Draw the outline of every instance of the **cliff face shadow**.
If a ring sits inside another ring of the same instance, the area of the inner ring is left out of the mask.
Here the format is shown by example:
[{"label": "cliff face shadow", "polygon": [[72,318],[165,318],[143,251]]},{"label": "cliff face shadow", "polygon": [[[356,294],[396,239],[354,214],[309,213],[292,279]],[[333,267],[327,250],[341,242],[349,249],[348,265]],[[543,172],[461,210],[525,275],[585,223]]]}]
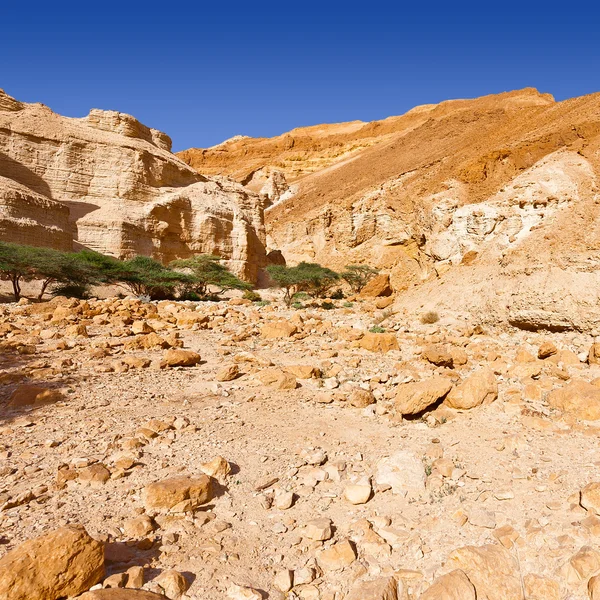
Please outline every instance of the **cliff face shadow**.
[{"label": "cliff face shadow", "polygon": [[0,152],[0,175],[13,180],[27,187],[33,191],[43,195],[52,199],[52,193],[47,183],[37,174],[22,164],[9,157],[5,154]]}]

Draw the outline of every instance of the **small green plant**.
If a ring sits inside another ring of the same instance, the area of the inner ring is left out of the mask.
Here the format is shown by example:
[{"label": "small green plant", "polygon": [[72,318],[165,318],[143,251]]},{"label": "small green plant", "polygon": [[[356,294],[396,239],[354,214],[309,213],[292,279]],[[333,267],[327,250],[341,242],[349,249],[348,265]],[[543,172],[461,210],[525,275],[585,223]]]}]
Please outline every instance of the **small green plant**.
[{"label": "small green plant", "polygon": [[385,333],[386,329],[378,325],[375,325],[369,329],[369,332],[374,333]]},{"label": "small green plant", "polygon": [[268,300],[262,300],[254,303],[258,306],[266,306],[270,304],[270,301]]},{"label": "small green plant", "polygon": [[353,306],[354,306],[352,302],[344,302],[342,306],[345,308],[353,308]]},{"label": "small green plant", "polygon": [[298,310],[304,308],[304,305],[300,302],[293,302],[291,305],[291,307]]},{"label": "small green plant", "polygon": [[243,295],[243,299],[249,300],[253,302],[259,302],[263,301],[261,295],[257,292],[253,290],[245,290]]},{"label": "small green plant", "polygon": [[439,316],[437,312],[433,311],[428,311],[421,316],[420,320],[422,324],[433,324],[439,321]]},{"label": "small green plant", "polygon": [[336,308],[334,303],[327,301],[325,301],[321,303],[320,308],[324,309],[325,310],[331,310]]}]

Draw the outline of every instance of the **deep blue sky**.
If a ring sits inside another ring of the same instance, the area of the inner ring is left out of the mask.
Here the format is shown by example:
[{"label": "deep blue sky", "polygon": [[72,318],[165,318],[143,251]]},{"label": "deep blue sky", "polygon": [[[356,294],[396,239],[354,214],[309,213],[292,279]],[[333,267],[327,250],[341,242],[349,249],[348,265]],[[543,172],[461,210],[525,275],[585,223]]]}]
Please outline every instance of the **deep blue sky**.
[{"label": "deep blue sky", "polygon": [[13,0],[1,3],[0,87],[22,101],[43,102],[62,115],[85,116],[92,107],[130,112],[147,125],[166,131],[174,140],[174,150],[210,146],[234,135],[273,136],[298,126],[358,119],[371,120],[401,114],[415,105],[533,86],[560,99],[600,91],[600,9],[591,2],[569,2],[554,10],[551,2],[407,2],[365,1],[359,5],[338,1],[257,2],[165,2],[154,8],[151,2],[21,2]]}]

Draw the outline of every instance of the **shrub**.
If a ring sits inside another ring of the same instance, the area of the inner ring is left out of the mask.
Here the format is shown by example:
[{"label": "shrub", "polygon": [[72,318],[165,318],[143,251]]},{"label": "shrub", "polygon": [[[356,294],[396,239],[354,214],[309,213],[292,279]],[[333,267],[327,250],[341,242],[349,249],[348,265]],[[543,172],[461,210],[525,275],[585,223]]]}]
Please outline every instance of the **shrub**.
[{"label": "shrub", "polygon": [[329,295],[329,298],[335,300],[341,300],[345,298],[345,296],[342,290],[342,289],[339,288],[333,292]]},{"label": "shrub", "polygon": [[439,316],[437,312],[433,311],[428,311],[421,316],[420,320],[422,324],[433,324],[439,321]]},{"label": "shrub", "polygon": [[298,310],[304,308],[304,305],[300,302],[293,302],[290,306]]},{"label": "shrub", "polygon": [[334,303],[327,301],[325,301],[321,303],[320,307],[325,310],[331,310],[336,308]]},{"label": "shrub", "polygon": [[350,286],[353,292],[356,293],[360,292],[368,282],[371,279],[378,274],[378,270],[367,265],[347,265],[341,275],[341,276]]},{"label": "shrub", "polygon": [[71,298],[86,299],[90,297],[90,289],[88,285],[84,284],[66,283],[62,284],[58,284],[52,288],[52,296],[63,296]]},{"label": "shrub", "polygon": [[262,302],[262,298],[260,294],[252,290],[248,289],[244,293],[242,297],[247,300],[249,300],[253,302]]},{"label": "shrub", "polygon": [[385,333],[386,330],[382,327],[378,325],[375,325],[369,329],[369,332],[374,333]]},{"label": "shrub", "polygon": [[222,264],[220,257],[212,255],[202,254],[186,259],[182,259],[176,260],[170,263],[170,267],[183,270],[192,277],[188,287],[202,297],[206,297],[211,293],[209,288],[216,287],[220,289],[213,294],[220,295],[225,291],[231,289],[250,290],[251,286],[230,272],[226,265]]},{"label": "shrub", "polygon": [[266,270],[276,286],[284,289],[284,301],[289,307],[292,303],[293,299],[298,292],[304,292],[309,293],[317,297],[323,297],[332,284],[339,279],[339,275],[335,272],[316,263],[310,263],[302,262],[294,267],[290,267],[278,265],[269,265]]},{"label": "shrub", "polygon": [[353,306],[354,306],[352,302],[344,302],[342,306],[345,308],[353,308]]}]

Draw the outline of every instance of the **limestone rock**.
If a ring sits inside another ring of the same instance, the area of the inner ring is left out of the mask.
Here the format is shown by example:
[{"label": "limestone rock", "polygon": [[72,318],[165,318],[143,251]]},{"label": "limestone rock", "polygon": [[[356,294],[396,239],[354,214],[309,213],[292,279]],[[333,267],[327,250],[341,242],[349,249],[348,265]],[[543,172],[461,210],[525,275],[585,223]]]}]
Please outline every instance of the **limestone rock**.
[{"label": "limestone rock", "polygon": [[307,522],[305,528],[305,536],[310,539],[316,541],[325,541],[331,538],[333,534],[332,529],[332,523],[330,519],[326,518],[319,518]]},{"label": "limestone rock", "polygon": [[418,382],[408,383],[399,386],[395,401],[396,410],[403,415],[409,415],[418,414],[444,397],[452,388],[452,384],[450,380],[444,377],[438,376]]},{"label": "limestone rock", "polygon": [[494,373],[491,369],[481,369],[471,375],[461,383],[453,388],[446,397],[444,403],[452,408],[465,410],[473,408],[482,404],[487,404],[492,402],[498,397],[498,385],[496,377]]},{"label": "limestone rock", "polygon": [[353,406],[357,408],[364,408],[375,403],[375,399],[373,393],[369,390],[365,390],[361,388],[357,388],[350,393],[349,399],[349,403]]},{"label": "limestone rock", "polygon": [[162,480],[146,486],[143,491],[142,496],[146,510],[152,511],[159,510],[177,510],[188,511],[193,510],[212,499],[212,490],[211,479],[206,475],[190,477],[182,475]]},{"label": "limestone rock", "polygon": [[240,373],[238,365],[234,364],[223,367],[217,372],[216,376],[216,380],[220,382],[226,382],[231,381],[237,378]]},{"label": "limestone rock", "polygon": [[322,550],[317,553],[317,560],[322,569],[327,570],[337,570],[351,565],[356,558],[356,552],[351,542],[347,540],[344,540],[333,545],[326,549]]},{"label": "limestone rock", "polygon": [[284,338],[290,337],[297,332],[297,327],[291,323],[284,321],[279,321],[266,324],[261,328],[261,337],[265,339]]},{"label": "limestone rock", "polygon": [[244,279],[256,281],[260,270],[266,263],[264,220],[264,200],[235,182],[222,178],[208,178],[198,174],[170,152],[170,140],[165,134],[145,126],[129,115],[112,111],[91,110],[87,117],[78,119],[59,116],[43,105],[19,103],[0,90],[0,104],[20,107],[15,110],[0,110],[0,237],[6,241],[71,250],[74,244],[116,256],[151,255],[164,262],[201,253],[217,254],[225,258],[233,271]]},{"label": "limestone rock", "polygon": [[171,569],[162,572],[153,581],[160,585],[163,590],[166,597],[170,600],[179,600],[188,588],[188,584],[184,576],[180,572]]},{"label": "limestone rock", "polygon": [[263,598],[262,594],[256,590],[249,587],[232,584],[227,590],[227,597],[231,600],[262,600]]},{"label": "limestone rock", "polygon": [[580,495],[580,503],[585,509],[597,515],[600,515],[600,482],[591,482],[582,489]]},{"label": "limestone rock", "polygon": [[386,353],[392,350],[398,350],[399,348],[398,341],[396,335],[392,333],[374,333],[368,332],[360,339],[359,344],[361,348],[374,352]]},{"label": "limestone rock", "polygon": [[545,577],[533,574],[528,574],[524,576],[523,581],[525,589],[525,598],[528,600],[561,600],[562,596],[560,584],[555,580]]},{"label": "limestone rock", "polygon": [[420,600],[477,600],[475,588],[466,575],[463,570],[457,569],[447,574],[436,578],[432,585],[420,596]]},{"label": "limestone rock", "polygon": [[452,356],[448,350],[444,347],[439,345],[429,345],[423,350],[422,356],[424,359],[437,366],[441,366],[451,368],[454,366],[454,361]]},{"label": "limestone rock", "polygon": [[79,600],[164,600],[165,596],[148,591],[135,589],[110,588],[112,589],[104,589],[87,592],[77,598]]},{"label": "limestone rock", "polygon": [[201,356],[197,353],[192,351],[179,349],[169,349],[164,354],[160,364],[161,368],[181,366],[193,366],[197,364],[201,361]]},{"label": "limestone rock", "polygon": [[426,475],[422,460],[415,454],[408,450],[399,450],[389,457],[381,459],[377,465],[375,480],[378,485],[386,485],[391,487],[393,494],[408,495],[413,495],[418,494],[424,491]]},{"label": "limestone rock", "polygon": [[573,415],[580,419],[587,420],[600,420],[600,388],[581,380],[575,380],[562,387],[554,390],[548,394],[547,399],[548,404],[552,407]]},{"label": "limestone rock", "polygon": [[9,398],[9,407],[38,406],[54,403],[64,399],[63,394],[58,390],[54,390],[39,386],[24,384],[18,386]]},{"label": "limestone rock", "polygon": [[8,553],[0,559],[0,598],[6,600],[57,600],[61,598],[80,594],[104,578],[104,553],[103,544],[92,539],[82,527],[71,526],[59,529],[33,540],[27,541]]},{"label": "limestone rock", "polygon": [[390,275],[383,273],[372,278],[362,289],[360,293],[360,297],[365,298],[370,298],[391,296],[393,293],[393,289],[390,282]]},{"label": "limestone rock", "polygon": [[512,554],[500,545],[486,545],[481,547],[467,546],[453,551],[448,558],[445,567],[463,570],[476,591],[476,597],[489,600],[523,600],[518,564]]},{"label": "limestone rock", "polygon": [[207,475],[221,481],[225,480],[227,476],[231,473],[231,466],[228,461],[221,456],[217,456],[212,461],[200,464],[200,469]]},{"label": "limestone rock", "polygon": [[398,583],[394,577],[388,577],[370,581],[356,582],[353,586],[345,600],[398,600]]},{"label": "limestone rock", "polygon": [[282,390],[289,389],[295,389],[298,385],[295,377],[291,373],[275,367],[272,367],[261,370],[258,375],[258,379],[265,385],[272,385],[278,389]]},{"label": "limestone rock", "polygon": [[364,479],[359,482],[347,485],[344,490],[344,497],[352,504],[356,505],[365,504],[370,499],[372,492],[370,481],[368,479]]}]

